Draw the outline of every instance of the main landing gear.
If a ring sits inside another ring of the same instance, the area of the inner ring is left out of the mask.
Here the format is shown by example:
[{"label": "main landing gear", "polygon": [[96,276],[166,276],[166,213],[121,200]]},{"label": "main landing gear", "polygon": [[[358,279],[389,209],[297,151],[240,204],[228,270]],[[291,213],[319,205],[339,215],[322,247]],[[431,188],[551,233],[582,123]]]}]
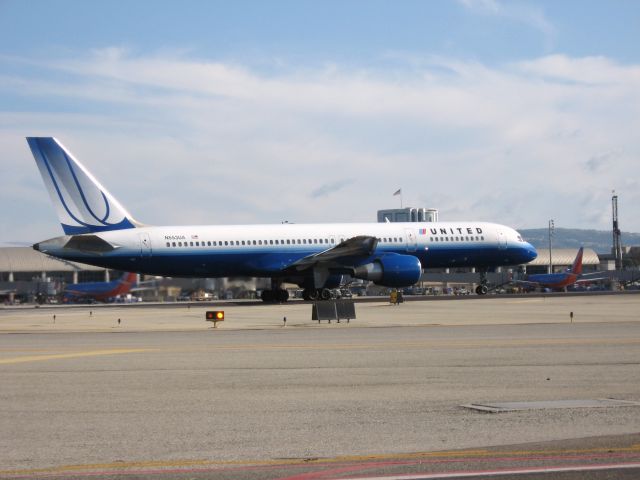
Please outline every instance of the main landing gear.
[{"label": "main landing gear", "polygon": [[288,291],[284,289],[274,289],[272,290],[263,290],[261,294],[261,300],[266,303],[271,303],[275,302],[279,303],[283,303],[287,301],[289,297]]},{"label": "main landing gear", "polygon": [[286,302],[289,298],[289,294],[287,290],[282,288],[282,281],[278,279],[272,279],[271,284],[271,289],[263,290],[261,294],[261,298],[263,302],[268,303],[282,303]]},{"label": "main landing gear", "polygon": [[316,288],[310,289],[306,288],[303,292],[303,299],[309,301],[309,300],[314,301],[319,300],[329,300],[331,297],[331,291],[326,288],[314,289]]}]

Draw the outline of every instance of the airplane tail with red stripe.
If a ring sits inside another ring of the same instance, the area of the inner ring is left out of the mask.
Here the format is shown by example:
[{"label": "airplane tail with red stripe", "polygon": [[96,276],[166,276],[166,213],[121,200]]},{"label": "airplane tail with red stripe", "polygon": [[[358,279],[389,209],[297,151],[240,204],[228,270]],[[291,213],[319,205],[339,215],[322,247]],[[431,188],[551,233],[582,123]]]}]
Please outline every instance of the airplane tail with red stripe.
[{"label": "airplane tail with red stripe", "polygon": [[582,273],[583,250],[583,247],[580,247],[580,248],[573,263],[571,267],[570,272],[575,274],[577,275],[581,275]]}]

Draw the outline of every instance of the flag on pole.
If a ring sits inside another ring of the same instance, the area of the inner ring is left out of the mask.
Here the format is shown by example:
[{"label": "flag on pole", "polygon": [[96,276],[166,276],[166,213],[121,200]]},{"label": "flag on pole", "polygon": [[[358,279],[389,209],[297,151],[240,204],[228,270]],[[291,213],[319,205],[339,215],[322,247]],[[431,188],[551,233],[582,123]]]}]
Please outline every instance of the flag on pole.
[{"label": "flag on pole", "polygon": [[401,189],[398,189],[393,195],[393,196],[400,195],[401,193]]}]

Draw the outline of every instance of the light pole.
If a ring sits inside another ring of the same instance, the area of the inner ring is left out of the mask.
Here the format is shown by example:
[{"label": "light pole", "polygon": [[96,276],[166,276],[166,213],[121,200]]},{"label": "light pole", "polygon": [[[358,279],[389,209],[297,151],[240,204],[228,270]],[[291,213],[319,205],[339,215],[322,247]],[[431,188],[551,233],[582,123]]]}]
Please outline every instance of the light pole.
[{"label": "light pole", "polygon": [[552,237],[554,233],[554,220],[550,218],[549,223],[548,231],[549,239],[549,264],[548,273],[553,273],[552,266]]}]

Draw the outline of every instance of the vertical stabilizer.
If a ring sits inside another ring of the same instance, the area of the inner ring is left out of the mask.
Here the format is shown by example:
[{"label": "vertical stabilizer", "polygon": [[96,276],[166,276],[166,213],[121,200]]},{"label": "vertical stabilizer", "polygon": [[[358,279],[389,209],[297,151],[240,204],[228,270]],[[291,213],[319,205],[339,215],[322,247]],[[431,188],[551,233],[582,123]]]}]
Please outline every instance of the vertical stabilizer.
[{"label": "vertical stabilizer", "polygon": [[581,275],[582,273],[583,250],[581,246],[572,265],[570,272],[573,273],[577,275]]},{"label": "vertical stabilizer", "polygon": [[46,187],[53,202],[64,231],[68,235],[133,228],[139,225],[124,208],[58,140],[52,137],[27,137],[27,141],[37,164]]}]

